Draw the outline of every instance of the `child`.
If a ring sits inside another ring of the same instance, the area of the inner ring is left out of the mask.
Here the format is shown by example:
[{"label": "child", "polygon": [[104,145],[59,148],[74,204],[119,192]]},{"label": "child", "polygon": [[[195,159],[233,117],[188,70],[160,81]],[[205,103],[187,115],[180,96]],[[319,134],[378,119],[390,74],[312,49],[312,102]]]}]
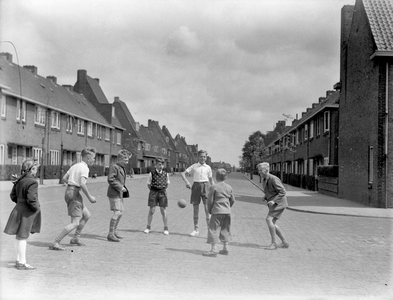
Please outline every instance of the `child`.
[{"label": "child", "polygon": [[110,221],[109,233],[106,240],[113,242],[120,242],[120,239],[123,239],[123,236],[119,235],[116,230],[119,222],[122,216],[124,211],[123,196],[123,192],[127,191],[125,185],[126,175],[126,171],[125,169],[129,161],[129,159],[132,155],[128,150],[123,149],[118,152],[118,161],[110,167],[107,180],[109,184],[107,192],[108,199],[109,197],[110,208],[113,212],[113,215]]},{"label": "child", "polygon": [[[207,157],[207,152],[203,150],[198,150],[198,158],[199,162],[192,165],[183,172],[181,174],[183,180],[186,184],[186,188],[191,188],[191,204],[193,204],[193,208],[194,230],[190,234],[190,236],[195,237],[199,235],[198,225],[199,213],[199,205],[202,199],[204,205],[206,218],[207,226],[209,226],[210,215],[209,214],[206,203],[209,186],[209,182],[212,186],[214,183],[212,176],[212,171],[209,165],[205,164]],[[190,175],[193,174],[193,183],[192,189],[190,183],[187,179],[186,176]]]},{"label": "child", "polygon": [[220,239],[223,244],[223,249],[218,252],[220,254],[227,255],[229,254],[228,247],[228,243],[231,239],[230,225],[231,223],[231,208],[235,201],[233,190],[231,186],[224,182],[228,176],[226,170],[219,168],[216,173],[216,184],[210,187],[207,204],[208,211],[211,215],[208,232],[207,243],[211,243],[211,249],[209,252],[203,253],[203,256],[213,257],[217,257],[217,249],[216,245]]},{"label": "child", "polygon": [[91,203],[96,203],[96,198],[91,195],[86,185],[89,172],[89,166],[93,164],[95,160],[95,148],[87,147],[81,151],[82,161],[73,165],[64,176],[63,180],[67,185],[65,193],[65,200],[67,204],[68,214],[71,218],[71,223],[64,228],[49,247],[50,250],[66,250],[60,244],[61,240],[76,228],[74,238],[70,240],[70,245],[85,246],[80,240],[80,234],[91,215],[86,206],[84,205],[82,196],[80,192],[81,189]]},{"label": "child", "polygon": [[[288,205],[286,195],[286,191],[284,187],[279,178],[269,173],[270,169],[269,163],[265,162],[258,164],[258,170],[260,175],[263,180],[263,190],[265,194],[264,200],[266,200],[268,205],[269,211],[266,220],[269,230],[271,237],[271,245],[264,249],[269,250],[275,250],[278,248],[289,248],[289,244],[287,243],[282,231],[276,224],[277,221],[281,216],[285,209]],[[282,242],[277,246],[276,239],[276,234],[280,238]]]},{"label": "child", "polygon": [[21,170],[21,177],[15,181],[10,196],[12,201],[16,203],[16,205],[11,213],[5,228],[4,233],[12,235],[16,235],[16,260],[15,267],[20,270],[34,270],[36,268],[26,263],[26,252],[27,240],[30,234],[39,233],[41,226],[41,217],[40,204],[38,200],[38,184],[35,178],[38,168],[38,162],[32,159],[28,159],[23,162]]},{"label": "child", "polygon": [[166,171],[163,170],[163,162],[164,162],[162,158],[157,158],[155,166],[155,170],[149,174],[147,181],[147,185],[150,190],[148,200],[148,206],[150,207],[148,215],[147,227],[144,231],[145,235],[150,232],[152,219],[155,212],[155,207],[159,204],[161,212],[164,225],[164,234],[169,235],[167,217],[167,213],[166,209],[168,205],[168,202],[166,190],[169,184],[170,184],[169,177]]}]

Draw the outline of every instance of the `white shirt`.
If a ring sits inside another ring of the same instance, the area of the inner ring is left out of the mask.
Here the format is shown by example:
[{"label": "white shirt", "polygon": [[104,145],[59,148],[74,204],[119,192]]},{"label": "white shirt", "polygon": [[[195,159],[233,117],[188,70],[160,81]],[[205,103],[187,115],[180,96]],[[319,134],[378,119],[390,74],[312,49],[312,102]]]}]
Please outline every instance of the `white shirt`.
[{"label": "white shirt", "polygon": [[196,182],[208,182],[211,177],[212,179],[212,171],[210,166],[205,163],[204,164],[200,164],[199,162],[192,165],[188,168],[186,169],[186,173],[192,175],[193,173],[193,181]]},{"label": "white shirt", "polygon": [[69,176],[68,181],[68,185],[73,185],[79,187],[81,186],[81,178],[83,177],[87,179],[89,174],[89,169],[87,164],[83,161],[80,162],[75,164],[69,169],[67,173]]}]

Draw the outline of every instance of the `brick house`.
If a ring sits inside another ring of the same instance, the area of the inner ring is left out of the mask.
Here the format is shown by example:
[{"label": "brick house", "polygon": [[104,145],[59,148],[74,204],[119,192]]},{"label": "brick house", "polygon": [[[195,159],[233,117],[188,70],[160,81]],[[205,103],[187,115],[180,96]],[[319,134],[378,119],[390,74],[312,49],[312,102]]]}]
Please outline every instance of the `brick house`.
[{"label": "brick house", "polygon": [[159,126],[159,122],[154,120],[149,119],[148,122],[148,126],[149,130],[151,130],[156,138],[157,142],[158,149],[159,155],[160,156],[164,159],[164,167],[169,171],[167,172],[171,171],[170,168],[170,163],[171,153],[173,150],[171,146],[170,145],[168,140],[162,131],[161,127]]},{"label": "brick house", "polygon": [[341,90],[340,106],[339,139],[339,196],[351,200],[375,207],[393,207],[393,125],[393,13],[393,2],[389,0],[357,0],[354,6],[350,5],[344,6],[342,10],[341,39],[340,84]]},{"label": "brick house", "polygon": [[164,134],[165,138],[171,149],[172,149],[170,153],[168,153],[168,172],[170,169],[173,173],[179,170],[179,166],[178,159],[180,157],[180,153],[177,148],[175,144],[175,141],[172,136],[168,128],[164,125],[162,127],[162,133]]},{"label": "brick house", "polygon": [[189,166],[192,164],[191,156],[187,148],[187,144],[185,140],[185,137],[181,137],[178,133],[175,138],[175,145],[179,152],[178,162],[179,166],[179,171],[182,172]]},{"label": "brick house", "polygon": [[[21,165],[22,161],[29,157],[36,157],[43,166],[69,166],[81,160],[81,150],[86,146],[91,146],[97,149],[96,165],[105,166],[105,161],[109,159],[111,139],[106,139],[104,132],[111,132],[115,128],[81,95],[72,91],[68,86],[59,85],[55,76],[43,77],[39,75],[35,66],[28,66],[20,67],[12,62],[12,54],[2,53],[0,57],[0,94],[1,98],[0,139],[0,165]],[[6,179],[6,175],[2,173],[1,179]]]},{"label": "brick house", "polygon": [[116,106],[109,102],[106,97],[99,84],[99,79],[97,78],[94,79],[87,75],[87,70],[77,70],[77,80],[73,87],[73,91],[83,95],[96,109],[105,119],[108,123],[112,125],[112,130],[105,132],[105,139],[111,141],[110,146],[109,153],[110,161],[104,164],[108,165],[117,161],[117,153],[122,147],[122,143],[123,133],[125,129],[117,118],[116,113]]}]

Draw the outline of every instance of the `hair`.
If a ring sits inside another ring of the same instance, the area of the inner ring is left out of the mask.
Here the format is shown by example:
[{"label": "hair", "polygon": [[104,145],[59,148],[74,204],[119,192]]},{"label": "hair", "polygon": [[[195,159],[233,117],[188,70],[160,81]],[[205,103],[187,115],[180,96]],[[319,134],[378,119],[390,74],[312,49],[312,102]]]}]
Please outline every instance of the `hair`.
[{"label": "hair", "polygon": [[91,147],[86,147],[82,150],[81,155],[82,157],[86,157],[87,155],[91,155],[96,154],[96,152],[95,148]]},{"label": "hair", "polygon": [[227,171],[225,169],[221,168],[217,170],[216,175],[216,180],[218,181],[222,181],[226,180],[227,176]]},{"label": "hair", "polygon": [[270,166],[268,162],[263,162],[261,163],[260,163],[256,166],[259,168],[265,168],[270,169]]},{"label": "hair", "polygon": [[159,157],[157,158],[156,159],[156,163],[155,161],[156,164],[160,163],[164,163],[164,159],[160,157]]},{"label": "hair", "polygon": [[38,160],[34,158],[28,158],[22,163],[21,170],[21,175],[23,175],[29,173],[34,166],[38,166]]},{"label": "hair", "polygon": [[123,149],[119,150],[118,154],[118,158],[123,158],[128,157],[129,159],[132,155],[132,153],[126,149]]},{"label": "hair", "polygon": [[202,155],[200,154],[205,154],[207,156],[208,155],[207,151],[203,150],[199,150],[198,152],[198,156]]}]

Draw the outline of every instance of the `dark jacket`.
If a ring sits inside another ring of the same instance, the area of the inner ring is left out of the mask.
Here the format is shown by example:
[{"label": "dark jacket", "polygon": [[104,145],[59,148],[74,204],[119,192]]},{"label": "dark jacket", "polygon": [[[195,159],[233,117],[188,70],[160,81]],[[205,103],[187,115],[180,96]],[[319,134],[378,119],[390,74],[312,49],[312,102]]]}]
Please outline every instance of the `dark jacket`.
[{"label": "dark jacket", "polygon": [[288,207],[288,205],[286,195],[286,191],[284,187],[279,178],[269,173],[268,173],[266,178],[263,179],[262,184],[265,195],[264,201],[265,199],[267,202],[272,201],[276,203],[269,209],[274,210],[279,210]]},{"label": "dark jacket", "polygon": [[117,198],[115,197],[122,198],[123,194],[122,190],[125,185],[126,176],[126,172],[124,167],[119,163],[114,163],[109,169],[109,171],[107,181],[109,184],[107,192],[107,196],[110,198]]},{"label": "dark jacket", "polygon": [[13,187],[10,196],[11,200],[16,203],[16,205],[11,213],[5,228],[4,232],[11,235],[16,235],[21,238],[28,238],[30,233],[39,233],[41,228],[41,217],[40,204],[38,200],[38,184],[35,178],[32,175],[28,174],[16,182]]}]

